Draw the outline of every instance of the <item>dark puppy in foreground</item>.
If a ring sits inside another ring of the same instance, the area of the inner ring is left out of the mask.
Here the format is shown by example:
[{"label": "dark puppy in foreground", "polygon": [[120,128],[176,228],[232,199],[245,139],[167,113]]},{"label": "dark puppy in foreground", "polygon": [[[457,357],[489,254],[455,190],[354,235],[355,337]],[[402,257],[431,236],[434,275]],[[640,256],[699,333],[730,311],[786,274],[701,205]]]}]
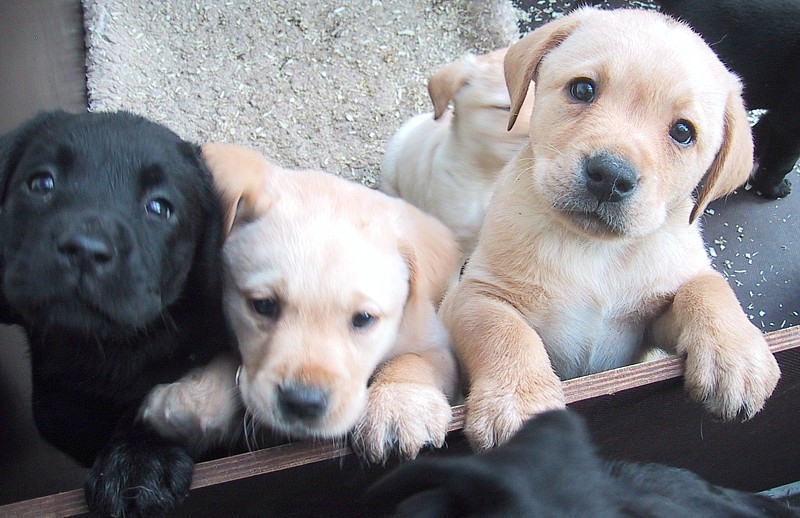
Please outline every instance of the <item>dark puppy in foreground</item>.
[{"label": "dark puppy in foreground", "polygon": [[796,86],[800,81],[800,3],[796,0],[660,0],[661,10],[688,23],[699,33],[729,67],[741,77],[745,85],[744,98],[749,109],[764,109],[769,110],[754,127],[755,154],[759,164],[750,184],[767,198],[779,198],[790,194],[791,184],[785,177],[794,167],[800,155],[800,98],[796,93]]},{"label": "dark puppy in foreground", "polygon": [[465,516],[498,517],[557,517],[561,516],[612,517],[646,516],[651,517],[790,517],[796,515],[783,504],[766,497],[714,486],[688,471],[655,464],[644,465],[602,461],[595,453],[583,420],[569,411],[549,411],[529,420],[509,442],[488,452],[463,457],[420,459],[400,467],[377,482],[367,493],[366,504],[372,513],[397,517],[438,518]]},{"label": "dark puppy in foreground", "polygon": [[187,494],[195,462],[182,444],[161,438],[136,416],[141,402],[155,384],[174,381],[196,366],[202,365],[229,344],[221,310],[220,274],[221,214],[210,174],[199,156],[199,147],[184,141],[164,127],[129,113],[86,113],[78,115],[56,112],[41,115],[0,139],[0,316],[3,322],[21,324],[29,338],[33,385],[33,410],[36,427],[47,440],[91,469],[84,488],[90,510],[105,516],[159,515],[178,504]]}]

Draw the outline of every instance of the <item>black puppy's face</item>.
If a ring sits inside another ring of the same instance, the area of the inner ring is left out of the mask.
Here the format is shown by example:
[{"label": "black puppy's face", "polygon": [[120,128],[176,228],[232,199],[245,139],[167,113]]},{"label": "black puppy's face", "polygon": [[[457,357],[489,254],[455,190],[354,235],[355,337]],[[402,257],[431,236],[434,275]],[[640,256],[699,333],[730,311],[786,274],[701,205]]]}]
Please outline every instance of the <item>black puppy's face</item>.
[{"label": "black puppy's face", "polygon": [[4,188],[0,218],[0,261],[3,295],[10,306],[22,316],[28,326],[55,333],[62,329],[98,337],[120,337],[140,331],[156,319],[167,318],[164,310],[178,298],[189,273],[207,216],[204,211],[210,204],[210,177],[199,159],[198,149],[163,127],[128,113],[82,114],[49,113],[0,141],[0,165]]}]

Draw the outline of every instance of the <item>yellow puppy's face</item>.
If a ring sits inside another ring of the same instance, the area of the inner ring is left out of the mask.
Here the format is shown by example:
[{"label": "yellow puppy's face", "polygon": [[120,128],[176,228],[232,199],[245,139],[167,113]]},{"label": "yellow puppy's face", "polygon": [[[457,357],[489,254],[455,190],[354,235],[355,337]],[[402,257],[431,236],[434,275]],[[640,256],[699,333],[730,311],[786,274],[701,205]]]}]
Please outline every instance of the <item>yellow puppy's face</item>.
[{"label": "yellow puppy's face", "polygon": [[[502,48],[485,54],[469,56],[441,67],[429,79],[428,88],[434,107],[434,118],[439,119],[452,101],[455,116],[460,120],[456,131],[470,132],[462,137],[494,143],[491,147],[491,156],[486,157],[487,162],[494,163],[498,161],[505,162],[519,150],[528,137],[528,129],[524,124],[507,131],[510,101],[503,75],[503,62],[508,48]],[[529,115],[533,104],[533,92],[531,92],[522,109],[523,113]]]},{"label": "yellow puppy's face", "polygon": [[[536,101],[530,121],[534,162],[530,168],[532,187],[561,223],[581,232],[598,237],[639,237],[657,230],[678,205],[685,202],[707,173],[710,181],[727,182],[724,193],[745,181],[752,164],[752,146],[737,79],[728,72],[702,40],[688,28],[658,14],[634,10],[612,17],[603,12],[587,9],[565,18],[548,33],[528,36],[510,50],[505,70],[513,96],[515,84],[524,84],[526,72],[536,78]],[[634,25],[644,26],[645,30],[630,31]],[[716,191],[705,196],[715,197],[720,193]]]},{"label": "yellow puppy's face", "polygon": [[[225,294],[226,312],[236,332],[243,361],[240,388],[246,405],[254,415],[274,428],[289,434],[303,436],[330,436],[345,433],[360,415],[364,407],[368,380],[380,361],[394,344],[408,294],[409,272],[395,242],[370,219],[344,216],[336,205],[343,202],[299,188],[292,192],[297,183],[279,186],[281,193],[264,216],[233,231],[224,248],[225,269],[227,273]],[[298,182],[306,175],[306,185],[326,189],[314,173],[292,172]]]},{"label": "yellow puppy's face", "polygon": [[404,352],[408,330],[420,325],[417,308],[440,298],[451,273],[457,271],[459,253],[451,234],[444,226],[403,201],[320,171],[289,171],[270,164],[254,151],[233,145],[207,144],[203,152],[228,211],[228,236],[223,247],[225,312],[236,336],[242,359],[239,386],[245,405],[256,420],[290,436],[337,437],[351,429],[365,410],[369,380],[381,362]]}]

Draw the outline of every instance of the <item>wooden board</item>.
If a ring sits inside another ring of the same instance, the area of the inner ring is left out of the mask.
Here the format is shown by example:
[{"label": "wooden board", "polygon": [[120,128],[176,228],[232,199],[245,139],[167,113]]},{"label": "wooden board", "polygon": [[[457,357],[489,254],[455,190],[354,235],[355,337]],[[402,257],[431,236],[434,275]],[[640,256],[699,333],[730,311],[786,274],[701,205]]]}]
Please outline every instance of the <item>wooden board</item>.
[{"label": "wooden board", "polygon": [[[768,334],[767,339],[781,366],[783,378],[763,411],[746,423],[724,423],[713,420],[696,404],[688,400],[682,388],[682,362],[676,359],[665,359],[604,372],[563,382],[569,406],[585,417],[601,454],[605,457],[645,462],[658,462],[694,470],[713,483],[750,491],[759,491],[800,480],[800,459],[796,454],[796,440],[800,433],[800,326]],[[237,515],[282,516],[364,515],[368,512],[360,506],[359,497],[368,485],[396,464],[392,461],[385,466],[366,466],[353,456],[349,447],[327,442],[299,442],[232,456],[198,464],[194,475],[191,496],[175,516],[213,515],[217,511],[235,511]],[[81,489],[0,507],[0,516],[31,517],[58,516],[79,516],[87,513]],[[456,406],[447,447],[429,454],[436,455],[466,454],[469,450],[462,433],[464,406]]]}]

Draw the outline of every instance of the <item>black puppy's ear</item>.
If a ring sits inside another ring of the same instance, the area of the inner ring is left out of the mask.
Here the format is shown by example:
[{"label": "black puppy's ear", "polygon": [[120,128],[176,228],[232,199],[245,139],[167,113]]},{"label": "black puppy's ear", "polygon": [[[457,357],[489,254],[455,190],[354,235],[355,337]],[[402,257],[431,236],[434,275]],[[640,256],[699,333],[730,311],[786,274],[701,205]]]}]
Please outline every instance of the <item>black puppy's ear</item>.
[{"label": "black puppy's ear", "polygon": [[513,506],[515,499],[501,477],[491,467],[467,458],[431,458],[417,460],[397,468],[370,487],[364,497],[364,505],[374,516],[445,518],[460,516],[500,516]]},{"label": "black puppy's ear", "polygon": [[26,148],[35,134],[54,121],[73,116],[65,111],[57,110],[39,114],[7,134],[0,136],[0,207],[5,200],[6,188],[11,176]]}]

